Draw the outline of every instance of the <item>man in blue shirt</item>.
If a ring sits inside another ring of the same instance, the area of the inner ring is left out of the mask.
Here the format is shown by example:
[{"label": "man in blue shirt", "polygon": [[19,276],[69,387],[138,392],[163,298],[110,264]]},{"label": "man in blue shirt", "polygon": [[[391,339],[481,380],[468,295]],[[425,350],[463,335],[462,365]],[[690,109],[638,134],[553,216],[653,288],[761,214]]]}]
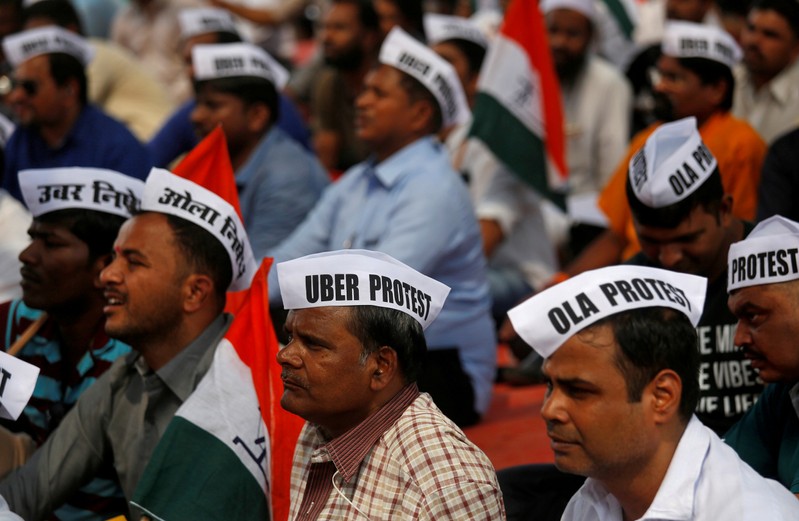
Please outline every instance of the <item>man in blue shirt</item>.
[{"label": "man in blue shirt", "polygon": [[17,177],[18,172],[25,169],[76,166],[108,168],[139,179],[145,179],[151,165],[148,153],[127,128],[87,102],[87,82],[84,68],[92,56],[92,49],[83,38],[60,27],[45,27],[28,30],[3,39],[3,49],[6,57],[15,67],[12,89],[7,98],[19,123],[17,129],[9,139],[5,149],[5,173],[2,186],[13,196],[22,200]]},{"label": "man in blue shirt", "polygon": [[[381,65],[367,76],[363,92],[357,100],[356,125],[358,136],[371,149],[370,159],[351,168],[337,183],[331,186],[301,226],[281,245],[269,252],[279,262],[314,253],[346,247],[382,251],[453,289],[436,322],[425,332],[429,350],[419,388],[430,393],[439,408],[459,425],[474,424],[488,408],[496,363],[496,355],[486,271],[479,230],[466,186],[452,168],[446,151],[434,136],[442,127],[461,122],[468,114],[464,94],[452,67],[432,51],[397,28],[384,42],[380,55]],[[280,301],[278,283],[274,272],[270,274],[270,298],[274,305]],[[391,291],[391,281],[385,281],[379,291]]]},{"label": "man in blue shirt", "polygon": [[[327,174],[317,159],[274,124],[279,112],[277,89],[285,83],[289,73],[262,49],[251,44],[229,43],[218,45],[196,45],[192,52],[192,59],[197,103],[190,116],[199,136],[206,136],[220,124],[226,138],[231,164],[233,168],[244,223],[256,257],[262,257],[267,249],[276,246],[296,228],[314,206],[329,181]],[[240,63],[243,67],[230,67]]]}]

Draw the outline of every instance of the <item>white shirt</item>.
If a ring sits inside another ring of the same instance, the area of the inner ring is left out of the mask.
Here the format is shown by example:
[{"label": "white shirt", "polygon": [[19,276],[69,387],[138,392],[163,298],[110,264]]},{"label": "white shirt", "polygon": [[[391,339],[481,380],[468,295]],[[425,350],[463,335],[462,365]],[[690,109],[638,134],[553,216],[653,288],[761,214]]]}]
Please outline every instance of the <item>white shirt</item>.
[{"label": "white shirt", "polygon": [[4,498],[0,495],[0,521],[23,521],[22,518],[15,514],[10,511],[7,503]]},{"label": "white shirt", "polygon": [[794,128],[799,124],[799,60],[797,60],[756,91],[744,66],[740,64],[735,70],[736,89],[735,87],[732,113],[735,117],[745,120],[756,130],[767,143],[771,144],[777,137]]},{"label": "white shirt", "polygon": [[[708,428],[693,416],[685,430],[654,500],[640,521],[786,521],[799,519],[799,500],[778,482],[762,477],[740,459],[732,448],[726,445]],[[590,478],[568,503],[562,521],[622,521],[622,512],[619,502],[597,481]]]},{"label": "white shirt", "polygon": [[0,238],[0,302],[5,302],[21,296],[20,277],[21,264],[18,259],[19,254],[30,242],[27,233],[31,220],[29,212],[15,199],[4,190],[0,189],[0,230],[4,230]]},{"label": "white shirt", "polygon": [[471,121],[453,130],[446,143],[452,157],[455,170],[468,176],[470,194],[478,219],[497,221],[503,232],[504,240],[489,260],[489,267],[518,269],[523,275],[528,284],[535,289],[550,279],[556,270],[557,261],[553,243],[548,234],[542,210],[542,200],[535,191],[505,167],[481,141],[467,136]]}]

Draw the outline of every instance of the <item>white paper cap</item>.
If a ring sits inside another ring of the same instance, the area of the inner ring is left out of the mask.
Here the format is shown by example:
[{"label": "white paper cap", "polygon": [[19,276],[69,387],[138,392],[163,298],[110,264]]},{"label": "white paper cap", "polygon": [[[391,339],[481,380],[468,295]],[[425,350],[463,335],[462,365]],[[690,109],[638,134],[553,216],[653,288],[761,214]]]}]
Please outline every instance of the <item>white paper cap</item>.
[{"label": "white paper cap", "polygon": [[15,420],[20,416],[33,393],[40,369],[33,365],[0,350],[0,396],[0,418]]},{"label": "white paper cap", "polygon": [[758,224],[746,238],[731,245],[728,252],[728,292],[748,286],[779,283],[799,279],[799,223],[777,215],[767,219]]},{"label": "white paper cap", "polygon": [[704,58],[721,63],[732,69],[741,60],[742,51],[733,38],[726,32],[719,28],[707,25],[681,21],[671,21],[666,23],[662,44],[662,51],[664,55],[679,58]]},{"label": "white paper cap", "polygon": [[226,32],[234,34],[239,34],[233,17],[231,13],[225,9],[210,7],[198,7],[181,9],[178,14],[178,20],[182,38],[186,39],[194,36],[219,32]]},{"label": "white paper cap", "polygon": [[87,40],[77,34],[57,26],[45,26],[16,33],[5,37],[2,43],[5,56],[9,63],[15,67],[21,63],[39,55],[58,53],[63,53],[73,56],[85,66],[90,62],[94,54],[94,50]]},{"label": "white paper cap", "polygon": [[628,168],[629,179],[634,193],[638,200],[652,208],[660,208],[674,204],[686,198],[698,189],[713,172],[717,165],[716,159],[703,142],[697,129],[695,117],[691,117],[664,124],[657,128],[644,145],[630,160]]},{"label": "white paper cap", "polygon": [[278,90],[282,90],[289,78],[289,72],[262,48],[248,43],[226,43],[228,44],[196,45],[192,48],[192,63],[195,79],[199,81],[230,77],[257,77],[269,80]]},{"label": "white paper cap", "polygon": [[152,168],[145,184],[142,203],[142,210],[168,214],[182,218],[201,227],[213,235],[226,249],[230,258],[233,277],[228,290],[233,291],[240,291],[248,288],[257,269],[250,243],[243,224],[233,206],[218,195],[193,182],[162,169]]},{"label": "white paper cap", "polygon": [[426,329],[438,315],[450,290],[446,285],[419,272],[388,255],[380,252],[363,250],[341,250],[311,255],[278,264],[277,272],[284,308],[288,310],[318,307],[369,305],[398,310],[411,316]]},{"label": "white paper cap", "polygon": [[596,19],[596,8],[594,4],[594,0],[542,0],[539,5],[541,11],[545,14],[557,9],[566,9],[576,11],[584,15],[593,23]]},{"label": "white paper cap", "polygon": [[517,333],[544,358],[549,357],[574,334],[611,315],[638,308],[667,307],[683,313],[689,318],[692,324],[696,326],[702,314],[706,293],[707,278],[662,269],[623,265],[588,271],[542,291],[509,311],[508,315]]},{"label": "white paper cap", "polygon": [[65,167],[48,169],[30,169],[20,171],[18,176],[20,188],[27,207],[35,217],[58,210],[71,209],[84,209],[113,214],[128,218],[132,211],[140,208],[144,185],[142,181],[112,170],[84,167]]},{"label": "white paper cap", "polygon": [[424,15],[424,25],[425,33],[429,45],[434,45],[441,42],[453,39],[460,39],[472,42],[485,48],[489,45],[485,36],[478,26],[470,20],[462,17],[429,13]]},{"label": "white paper cap", "polygon": [[410,75],[422,83],[434,96],[437,100],[441,109],[444,128],[465,123],[470,119],[470,113],[461,83],[453,67],[431,49],[409,35],[398,27],[394,27],[389,33],[385,39],[380,50],[379,61]]}]

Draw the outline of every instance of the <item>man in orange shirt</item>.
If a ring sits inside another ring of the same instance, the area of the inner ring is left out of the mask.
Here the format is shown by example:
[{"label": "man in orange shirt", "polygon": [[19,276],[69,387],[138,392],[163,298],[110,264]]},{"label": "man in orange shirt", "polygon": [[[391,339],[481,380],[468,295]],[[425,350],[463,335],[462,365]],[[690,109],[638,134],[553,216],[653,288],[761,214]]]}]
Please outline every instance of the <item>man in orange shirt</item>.
[{"label": "man in orange shirt", "polygon": [[[668,112],[663,119],[671,120],[694,116],[697,120],[701,137],[718,161],[725,193],[733,196],[733,215],[748,220],[755,218],[756,196],[761,167],[766,151],[766,144],[747,123],[730,115],[734,85],[732,67],[740,59],[741,51],[729,35],[717,28],[685,22],[671,22],[666,29],[663,45],[663,55],[656,64],[659,77],[656,88],[668,102]],[[594,241],[564,270],[566,275],[575,275],[589,269],[610,265],[630,257],[640,249],[635,232],[625,192],[625,182],[629,161],[661,123],[661,121],[640,132],[632,139],[626,155],[599,197],[599,205],[608,218],[610,227]]]}]

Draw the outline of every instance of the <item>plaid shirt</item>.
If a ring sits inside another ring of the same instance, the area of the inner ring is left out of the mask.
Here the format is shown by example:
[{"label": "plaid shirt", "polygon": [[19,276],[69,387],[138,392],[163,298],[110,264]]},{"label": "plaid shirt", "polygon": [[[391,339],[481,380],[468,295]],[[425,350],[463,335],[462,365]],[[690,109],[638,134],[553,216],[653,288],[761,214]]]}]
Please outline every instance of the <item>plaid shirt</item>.
[{"label": "plaid shirt", "polygon": [[407,386],[378,411],[354,428],[333,440],[326,442],[317,426],[307,422],[300,436],[295,453],[291,479],[291,520],[363,520],[505,520],[505,510],[493,466],[483,452],[469,441],[460,429],[440,412],[428,394],[420,394],[415,384]]}]

